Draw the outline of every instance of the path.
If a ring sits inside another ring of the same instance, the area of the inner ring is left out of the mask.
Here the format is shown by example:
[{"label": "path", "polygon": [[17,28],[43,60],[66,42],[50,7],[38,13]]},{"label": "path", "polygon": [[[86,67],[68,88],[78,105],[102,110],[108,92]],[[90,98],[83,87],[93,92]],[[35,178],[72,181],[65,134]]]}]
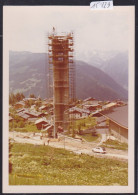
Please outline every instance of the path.
[{"label": "path", "polygon": [[89,143],[87,142],[82,142],[81,140],[77,139],[70,138],[66,136],[66,137],[59,135],[59,141],[57,140],[51,139],[49,143],[48,142],[48,138],[40,139],[40,133],[36,133],[34,136],[33,133],[28,133],[10,132],[9,135],[9,137],[14,139],[16,141],[14,142],[23,143],[28,143],[38,145],[48,145],[57,148],[64,148],[78,154],[87,154],[93,156],[104,158],[113,158],[121,160],[128,160],[128,156],[127,151],[116,150],[114,149],[108,149],[107,147],[107,154],[100,154],[94,153],[92,152],[92,148],[96,147],[98,143],[94,142]]}]

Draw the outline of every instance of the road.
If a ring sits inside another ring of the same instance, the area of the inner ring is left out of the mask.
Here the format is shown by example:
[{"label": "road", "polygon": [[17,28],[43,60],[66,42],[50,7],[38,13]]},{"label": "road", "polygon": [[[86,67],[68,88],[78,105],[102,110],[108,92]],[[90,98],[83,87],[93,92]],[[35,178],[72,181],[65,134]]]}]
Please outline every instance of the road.
[{"label": "road", "polygon": [[[27,133],[13,132],[9,132],[9,137],[14,139],[16,141],[14,142],[23,143],[28,143],[36,145],[48,145],[57,148],[64,148],[73,152],[77,154],[86,154],[102,158],[108,158],[117,159],[125,161],[129,160],[128,159],[128,155],[127,151],[119,150],[114,149],[106,148],[107,153],[105,154],[92,153],[92,148],[97,147],[95,146],[100,145],[96,142],[85,142],[78,139],[76,139],[70,138],[66,136],[61,135],[60,134],[58,139],[50,139],[46,138],[40,139],[41,133],[35,133],[35,135],[32,133]],[[104,139],[103,137],[102,139]]]}]

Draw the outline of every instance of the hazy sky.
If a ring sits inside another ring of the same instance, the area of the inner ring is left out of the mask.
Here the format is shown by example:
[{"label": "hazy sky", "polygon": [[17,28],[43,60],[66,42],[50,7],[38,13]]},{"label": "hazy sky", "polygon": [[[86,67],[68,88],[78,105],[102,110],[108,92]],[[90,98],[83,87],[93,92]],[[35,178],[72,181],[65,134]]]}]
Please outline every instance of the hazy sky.
[{"label": "hazy sky", "polygon": [[92,11],[89,6],[73,6],[22,6],[4,6],[4,36],[8,41],[10,50],[18,51],[47,52],[47,36],[48,32],[51,32],[53,26],[55,26],[58,32],[67,32],[74,31],[75,47],[76,57],[81,59],[82,54],[89,54],[95,50],[105,51],[114,50],[124,51],[128,49],[129,22],[129,7],[116,7],[112,10],[100,11]]}]

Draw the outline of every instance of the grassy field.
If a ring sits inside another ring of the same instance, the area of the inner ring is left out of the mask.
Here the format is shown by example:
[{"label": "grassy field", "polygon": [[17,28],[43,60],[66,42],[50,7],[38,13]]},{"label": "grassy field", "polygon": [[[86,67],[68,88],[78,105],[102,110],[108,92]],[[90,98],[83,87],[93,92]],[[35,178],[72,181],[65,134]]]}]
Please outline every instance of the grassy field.
[{"label": "grassy field", "polygon": [[76,120],[75,124],[76,128],[76,130],[83,130],[94,127],[96,125],[96,121],[95,117],[87,117],[87,118]]},{"label": "grassy field", "polygon": [[90,142],[97,141],[98,139],[99,137],[100,139],[100,134],[97,134],[97,136],[93,136],[90,134],[86,134],[82,135],[78,135],[87,141]]},{"label": "grassy field", "polygon": [[10,161],[12,164],[12,171],[9,176],[9,184],[12,185],[128,185],[128,164],[124,162],[120,162],[120,161],[94,157],[83,154],[82,155],[78,155],[66,150],[53,148],[49,146],[37,146],[29,144],[25,144],[13,143],[10,153]]},{"label": "grassy field", "polygon": [[105,147],[116,149],[121,150],[128,150],[128,144],[126,143],[122,143],[116,140],[108,140],[105,142],[103,142],[102,146]]},{"label": "grassy field", "polygon": [[10,131],[23,132],[40,132],[38,133],[42,132],[36,128],[36,125],[32,124],[26,124],[25,127],[18,127],[10,128],[9,126],[9,131],[12,132]]}]

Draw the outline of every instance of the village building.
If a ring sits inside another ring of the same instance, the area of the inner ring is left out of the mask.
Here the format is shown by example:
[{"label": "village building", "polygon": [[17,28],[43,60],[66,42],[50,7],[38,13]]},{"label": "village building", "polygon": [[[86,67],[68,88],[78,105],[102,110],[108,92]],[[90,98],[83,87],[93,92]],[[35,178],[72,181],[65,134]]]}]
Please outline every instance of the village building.
[{"label": "village building", "polygon": [[25,104],[23,101],[19,101],[21,102],[17,102],[14,106],[15,109],[19,109],[24,108]]},{"label": "village building", "polygon": [[[17,112],[19,113],[23,113],[27,115],[28,115],[28,117],[30,120],[29,121],[34,121],[33,118],[36,119],[42,117],[44,117],[48,114],[46,113],[36,112],[35,110],[35,112],[31,110],[27,109],[22,109]],[[32,119],[33,120],[31,120],[31,119]]]},{"label": "village building", "polygon": [[117,102],[111,102],[103,106],[103,110],[109,110],[109,109],[117,107]]},{"label": "village building", "polygon": [[46,111],[48,108],[48,106],[46,105],[44,105],[39,108],[39,109],[42,113],[42,111]]},{"label": "village building", "polygon": [[32,123],[36,123],[34,122],[38,119],[36,118],[28,118],[28,122]]},{"label": "village building", "polygon": [[103,111],[102,114],[104,116],[108,119],[109,125],[109,129],[110,133],[114,135],[119,141],[124,142],[128,142],[128,105],[124,105],[126,106],[117,107],[113,109],[112,110],[112,111],[107,113],[106,111]]},{"label": "village building", "polygon": [[80,119],[81,118],[85,118],[89,116],[90,114],[89,110],[82,109],[75,107],[71,108],[69,110],[69,117],[72,118]]},{"label": "village building", "polygon": [[87,97],[89,98],[84,99],[84,102],[93,101],[96,99],[92,97]]},{"label": "village building", "polygon": [[89,105],[85,104],[87,105],[83,105],[83,108],[89,110],[90,112],[94,111],[98,109],[101,109],[103,107],[99,104],[89,104],[91,105],[87,104]]},{"label": "village building", "polygon": [[83,105],[100,105],[101,101],[97,100],[97,99],[89,97],[90,98],[88,98],[83,101]]},{"label": "village building", "polygon": [[44,136],[44,133],[48,133],[48,137],[52,137],[52,133],[54,126],[55,125],[51,125],[49,124],[42,130],[41,130]]},{"label": "village building", "polygon": [[38,116],[38,114],[34,112],[30,111],[24,111],[25,114],[28,115],[29,118],[37,118]]},{"label": "village building", "polygon": [[23,101],[26,102],[31,100],[34,104],[37,100],[37,98],[24,98]]},{"label": "village building", "polygon": [[49,124],[47,120],[45,118],[41,118],[37,120],[36,119],[35,124],[38,130],[39,129],[40,130],[45,128],[47,124],[48,125]]},{"label": "village building", "polygon": [[25,121],[27,121],[29,117],[27,114],[23,113],[21,113],[21,112],[17,114],[19,117]]},{"label": "village building", "polygon": [[22,109],[17,109],[16,112],[19,113],[24,112],[29,110],[25,108],[20,108]]}]

